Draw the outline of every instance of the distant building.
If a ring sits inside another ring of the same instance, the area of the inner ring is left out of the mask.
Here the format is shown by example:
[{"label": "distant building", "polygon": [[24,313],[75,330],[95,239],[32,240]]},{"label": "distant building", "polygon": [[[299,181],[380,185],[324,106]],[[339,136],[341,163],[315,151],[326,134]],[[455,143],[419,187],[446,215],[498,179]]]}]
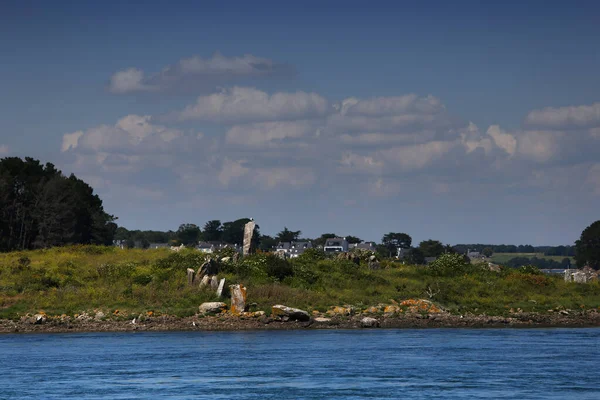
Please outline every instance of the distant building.
[{"label": "distant building", "polygon": [[354,249],[358,249],[371,251],[375,252],[376,250],[376,244],[373,242],[363,242],[359,243],[349,244],[349,248],[350,250]]},{"label": "distant building", "polygon": [[330,239],[326,239],[323,249],[326,252],[347,252],[349,248],[349,244],[345,238],[328,238]]},{"label": "distant building", "polygon": [[167,243],[150,243],[148,248],[151,249],[168,248],[171,246]]},{"label": "distant building", "polygon": [[312,242],[308,241],[294,241],[290,242],[279,242],[275,248],[275,252],[280,254],[284,254],[287,258],[295,258],[304,253],[306,249],[313,248]]},{"label": "distant building", "polygon": [[210,241],[208,242],[199,242],[196,249],[204,253],[210,254],[222,249],[227,248],[233,248],[238,252],[242,252],[242,247],[237,245],[218,241]]}]

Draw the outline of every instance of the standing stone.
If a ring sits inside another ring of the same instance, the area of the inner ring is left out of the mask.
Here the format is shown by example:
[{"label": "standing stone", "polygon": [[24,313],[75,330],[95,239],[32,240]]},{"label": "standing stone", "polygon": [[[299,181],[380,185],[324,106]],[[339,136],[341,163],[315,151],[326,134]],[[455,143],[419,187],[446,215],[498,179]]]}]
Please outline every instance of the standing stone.
[{"label": "standing stone", "polygon": [[201,288],[204,287],[208,286],[210,283],[210,276],[206,275],[204,276],[203,276],[201,281],[199,285]]},{"label": "standing stone", "polygon": [[189,268],[187,270],[187,281],[188,285],[192,285],[193,284],[195,271],[193,269]]},{"label": "standing stone", "polygon": [[219,285],[218,278],[216,275],[213,275],[210,279],[210,283],[211,289],[216,291],[217,290]]},{"label": "standing stone", "polygon": [[247,289],[241,284],[234,285],[230,285],[231,297],[231,314],[239,314],[245,311],[246,299]]},{"label": "standing stone", "polygon": [[243,255],[246,256],[250,254],[251,244],[253,234],[255,226],[255,222],[253,221],[249,221],[249,222],[245,224],[244,230],[243,245]]},{"label": "standing stone", "polygon": [[572,274],[570,270],[568,269],[567,268],[564,272],[564,278],[565,282],[571,282],[572,280]]},{"label": "standing stone", "polygon": [[225,278],[222,278],[220,281],[217,291],[217,295],[218,297],[222,297],[223,292],[225,283]]}]

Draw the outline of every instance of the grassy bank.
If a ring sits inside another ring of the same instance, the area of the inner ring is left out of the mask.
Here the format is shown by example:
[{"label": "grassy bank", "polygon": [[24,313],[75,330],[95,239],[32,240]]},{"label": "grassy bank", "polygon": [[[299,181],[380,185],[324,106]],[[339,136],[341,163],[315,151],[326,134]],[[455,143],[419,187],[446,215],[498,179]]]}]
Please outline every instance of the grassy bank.
[{"label": "grassy bank", "polygon": [[[329,306],[348,304],[363,308],[369,306],[412,298],[429,299],[453,313],[469,312],[492,315],[507,315],[511,309],[544,313],[551,309],[589,309],[600,307],[600,285],[565,283],[562,278],[537,274],[533,271],[506,269],[500,273],[488,271],[478,266],[463,264],[457,259],[446,260],[431,267],[406,266],[390,261],[382,261],[380,270],[370,270],[364,257],[358,265],[351,261],[325,258],[323,254],[313,251],[291,261],[281,260],[271,255],[259,254],[234,262],[221,262],[219,277],[225,277],[228,284],[243,283],[248,289],[248,303],[257,303],[257,308],[268,311],[272,305],[280,303],[309,310],[325,311]],[[201,302],[218,300],[213,291],[186,284],[186,268],[198,269],[208,256],[194,251],[172,252],[168,250],[129,250],[92,246],[78,246],[43,250],[0,254],[0,318],[16,319],[21,315],[43,311],[51,315],[72,315],[96,309],[119,317],[148,312],[181,316],[193,315]]]}]

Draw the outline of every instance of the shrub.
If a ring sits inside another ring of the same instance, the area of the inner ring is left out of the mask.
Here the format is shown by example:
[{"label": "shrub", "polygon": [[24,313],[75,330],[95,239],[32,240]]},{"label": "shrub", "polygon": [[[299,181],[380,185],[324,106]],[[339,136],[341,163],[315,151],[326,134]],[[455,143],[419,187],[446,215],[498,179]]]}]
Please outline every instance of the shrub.
[{"label": "shrub", "polygon": [[462,255],[446,253],[442,255],[428,265],[428,271],[435,276],[454,276],[473,272],[475,267],[465,261]]}]

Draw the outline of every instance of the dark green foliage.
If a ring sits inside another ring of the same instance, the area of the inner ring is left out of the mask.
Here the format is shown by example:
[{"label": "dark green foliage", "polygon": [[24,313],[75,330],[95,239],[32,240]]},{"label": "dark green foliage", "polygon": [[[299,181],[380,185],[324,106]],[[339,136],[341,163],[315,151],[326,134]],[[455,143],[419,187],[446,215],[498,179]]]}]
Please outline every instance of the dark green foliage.
[{"label": "dark green foliage", "polygon": [[424,257],[438,257],[443,254],[445,249],[443,245],[440,241],[434,240],[428,240],[420,242],[419,246],[419,250],[423,253]]},{"label": "dark green foliage", "polygon": [[406,249],[411,248],[412,239],[407,233],[401,233],[391,232],[382,236],[382,245],[386,247],[391,255],[395,256],[399,248]]},{"label": "dark green foliage", "polygon": [[185,246],[192,246],[197,244],[200,238],[201,233],[200,229],[197,225],[193,224],[181,224],[175,235],[176,240]]},{"label": "dark green foliage", "polygon": [[427,268],[433,276],[454,276],[477,272],[483,268],[477,265],[473,265],[465,261],[462,255],[458,254],[444,254],[429,264]]},{"label": "dark green foliage", "polygon": [[277,234],[276,238],[278,242],[288,242],[297,241],[300,235],[301,235],[301,231],[290,231],[287,227],[283,227],[285,228]]},{"label": "dark green foliage", "polygon": [[0,159],[0,251],[8,251],[18,249],[44,248],[76,243],[111,245],[117,226],[113,223],[114,217],[104,212],[102,202],[90,186],[73,175],[66,177],[50,163],[43,165],[37,160],[30,158],[21,159],[16,157]]},{"label": "dark green foliage", "polygon": [[536,275],[540,275],[543,273],[536,266],[530,265],[523,265],[517,269],[518,272],[523,274]]},{"label": "dark green foliage", "polygon": [[588,266],[596,270],[600,269],[600,220],[593,223],[584,230],[581,235],[579,240],[576,241],[576,253],[575,257],[578,267]]}]

